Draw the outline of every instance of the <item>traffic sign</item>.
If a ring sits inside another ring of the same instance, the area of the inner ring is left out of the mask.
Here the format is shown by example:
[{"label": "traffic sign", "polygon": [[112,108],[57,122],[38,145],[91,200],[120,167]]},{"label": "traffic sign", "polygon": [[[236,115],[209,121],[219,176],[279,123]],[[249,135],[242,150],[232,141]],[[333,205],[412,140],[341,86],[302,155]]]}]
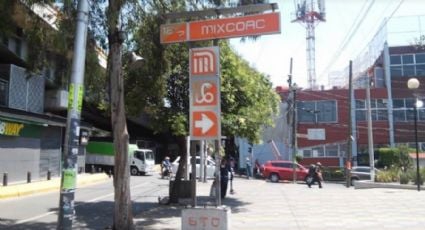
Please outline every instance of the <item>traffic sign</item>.
[{"label": "traffic sign", "polygon": [[198,138],[202,138],[206,139],[211,138],[216,138],[218,134],[219,129],[218,125],[219,123],[217,115],[214,111],[194,111],[192,114],[192,124],[193,130],[192,135],[194,139]]},{"label": "traffic sign", "polygon": [[171,24],[164,24],[160,26],[160,42],[162,43],[166,43],[183,42],[188,40],[187,37],[187,23],[175,23]]},{"label": "traffic sign", "polygon": [[215,51],[211,49],[195,49],[197,50],[192,50],[191,55],[190,61],[191,69],[191,73],[193,76],[206,75],[213,75],[218,74],[217,64],[218,66],[217,58],[215,54]]},{"label": "traffic sign", "polygon": [[274,13],[256,14],[239,17],[205,20],[183,23],[165,24],[161,25],[160,33],[161,43],[171,43],[193,41],[240,37],[243,36],[274,34],[281,32],[280,13],[278,12],[272,12]]},{"label": "traffic sign", "polygon": [[273,12],[275,13],[262,14],[258,14],[240,17],[206,20],[190,22],[189,25],[189,41],[207,40],[225,38],[231,38],[245,36],[262,35],[267,34],[280,33],[280,12]]},{"label": "traffic sign", "polygon": [[196,79],[194,79],[191,85],[191,89],[192,95],[193,96],[192,101],[194,106],[216,106],[218,103],[218,88],[217,81],[200,79],[194,80]]},{"label": "traffic sign", "polygon": [[190,83],[190,132],[192,140],[219,139],[221,135],[220,106],[220,86],[219,63],[219,47],[207,47],[205,48],[196,48],[190,49],[190,72]]}]

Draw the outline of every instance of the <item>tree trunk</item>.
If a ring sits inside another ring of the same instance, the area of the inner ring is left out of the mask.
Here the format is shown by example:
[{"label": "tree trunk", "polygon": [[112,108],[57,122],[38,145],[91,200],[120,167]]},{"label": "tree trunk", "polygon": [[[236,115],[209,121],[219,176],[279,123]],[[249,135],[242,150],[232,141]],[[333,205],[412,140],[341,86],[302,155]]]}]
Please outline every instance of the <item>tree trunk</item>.
[{"label": "tree trunk", "polygon": [[175,176],[175,180],[172,187],[170,188],[171,190],[170,196],[169,203],[178,203],[179,198],[179,194],[181,183],[180,184],[182,176],[183,178],[183,174],[187,169],[186,164],[187,166],[187,155],[186,140],[184,136],[178,138],[178,143],[180,151],[181,149],[179,166]]},{"label": "tree trunk", "polygon": [[128,152],[129,135],[128,134],[126,124],[124,93],[124,82],[122,74],[122,44],[123,42],[122,33],[119,29],[119,14],[122,7],[122,1],[109,0],[108,24],[109,42],[108,71],[110,83],[111,123],[112,125],[115,151],[114,182],[114,199],[115,203],[114,208],[113,229],[120,229],[129,230],[134,229],[131,198],[130,193],[130,178]]}]

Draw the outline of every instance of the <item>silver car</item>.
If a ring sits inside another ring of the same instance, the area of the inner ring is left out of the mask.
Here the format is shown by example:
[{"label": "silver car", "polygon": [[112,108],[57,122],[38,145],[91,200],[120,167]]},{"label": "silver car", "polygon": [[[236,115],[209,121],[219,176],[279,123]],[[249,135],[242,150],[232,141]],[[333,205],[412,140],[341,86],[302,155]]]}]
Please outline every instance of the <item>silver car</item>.
[{"label": "silver car", "polygon": [[[350,177],[351,185],[354,185],[354,181],[361,180],[371,180],[370,166],[356,166],[354,168],[353,166],[350,172]],[[379,171],[379,170],[375,168],[375,176]]]},{"label": "silver car", "polygon": [[[215,168],[215,162],[212,158],[208,156],[206,159],[206,177],[209,178],[214,178]],[[173,173],[176,173],[179,165],[180,157],[177,157],[172,163],[172,167]],[[196,156],[196,174],[198,178],[200,174],[200,160],[201,162],[200,156]],[[191,168],[189,165],[189,173],[191,172]],[[190,158],[191,160],[191,157]]]}]

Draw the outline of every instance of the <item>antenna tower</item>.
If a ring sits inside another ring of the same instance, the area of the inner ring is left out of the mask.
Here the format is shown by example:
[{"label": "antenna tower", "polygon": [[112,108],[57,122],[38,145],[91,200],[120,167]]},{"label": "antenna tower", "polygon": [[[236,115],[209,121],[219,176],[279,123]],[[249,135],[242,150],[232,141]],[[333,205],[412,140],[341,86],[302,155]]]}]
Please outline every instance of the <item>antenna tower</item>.
[{"label": "antenna tower", "polygon": [[315,28],[317,24],[321,21],[325,21],[325,0],[294,0],[295,6],[295,19],[291,22],[298,22],[306,26],[306,38],[307,46],[306,50],[307,58],[307,68],[308,80],[309,88],[313,90],[319,89],[316,84],[315,61]]}]

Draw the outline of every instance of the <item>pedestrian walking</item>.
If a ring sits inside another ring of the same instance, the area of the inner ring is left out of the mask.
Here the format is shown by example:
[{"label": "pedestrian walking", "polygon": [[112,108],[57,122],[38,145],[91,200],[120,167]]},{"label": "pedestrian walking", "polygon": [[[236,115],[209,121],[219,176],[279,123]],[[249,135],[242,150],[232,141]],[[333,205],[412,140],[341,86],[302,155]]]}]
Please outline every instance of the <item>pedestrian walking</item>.
[{"label": "pedestrian walking", "polygon": [[260,168],[261,166],[258,160],[259,159],[256,159],[254,164],[254,168],[253,173],[254,178],[259,178],[260,174]]},{"label": "pedestrian walking", "polygon": [[311,184],[312,186],[316,181],[318,184],[319,188],[322,188],[322,183],[323,179],[322,174],[322,166],[320,162],[315,163],[317,164],[311,164],[309,168],[307,182],[308,187],[311,188]]},{"label": "pedestrian walking", "polygon": [[230,194],[234,194],[235,192],[233,188],[233,181],[235,170],[235,161],[233,157],[231,157],[230,160],[229,164],[230,170]]},{"label": "pedestrian walking", "polygon": [[227,188],[231,171],[230,172],[230,167],[226,159],[222,159],[221,162],[220,167],[221,191],[221,198],[225,198],[227,190]]},{"label": "pedestrian walking", "polygon": [[251,164],[250,158],[248,157],[246,157],[246,167],[247,179],[251,179],[249,178],[252,177]]}]

